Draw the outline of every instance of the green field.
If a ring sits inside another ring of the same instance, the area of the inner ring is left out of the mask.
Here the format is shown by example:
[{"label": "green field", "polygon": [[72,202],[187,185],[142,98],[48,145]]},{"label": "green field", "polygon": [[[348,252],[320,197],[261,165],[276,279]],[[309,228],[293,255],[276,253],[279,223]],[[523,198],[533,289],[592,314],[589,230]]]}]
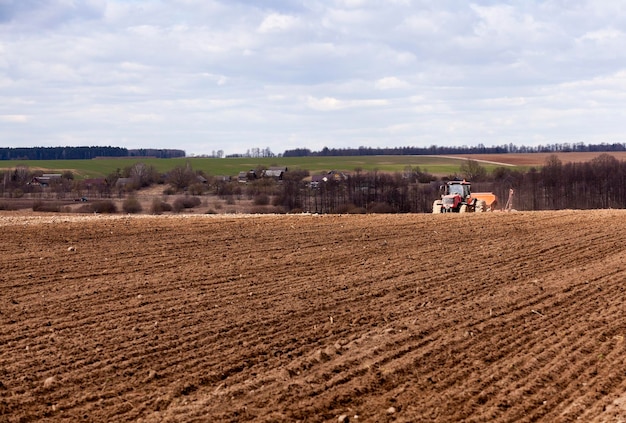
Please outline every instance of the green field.
[{"label": "green field", "polygon": [[[119,169],[121,170],[138,162],[153,166],[161,173],[165,173],[175,167],[190,163],[194,171],[202,171],[208,175],[223,175],[236,176],[240,171],[244,171],[262,166],[283,166],[308,170],[311,174],[315,174],[332,170],[348,172],[354,172],[356,168],[364,171],[401,172],[408,166],[419,166],[421,170],[440,176],[455,174],[466,160],[443,157],[429,156],[350,156],[348,157],[307,157],[285,158],[184,158],[166,159],[144,158],[129,158],[82,160],[0,161],[0,170],[13,169],[19,166],[25,166],[32,170],[42,170],[46,173],[60,173],[67,170],[72,171],[78,179],[103,177]],[[489,171],[498,166],[485,164],[485,168]]]}]

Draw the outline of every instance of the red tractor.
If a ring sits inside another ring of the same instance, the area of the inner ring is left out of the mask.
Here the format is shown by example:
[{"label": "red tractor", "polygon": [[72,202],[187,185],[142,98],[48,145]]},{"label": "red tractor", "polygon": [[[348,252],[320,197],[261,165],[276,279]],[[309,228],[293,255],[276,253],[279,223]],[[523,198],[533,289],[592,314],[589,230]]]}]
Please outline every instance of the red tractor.
[{"label": "red tractor", "polygon": [[433,204],[433,213],[443,213],[456,212],[460,213],[471,212],[482,212],[494,210],[497,204],[497,198],[495,194],[491,193],[471,193],[471,184],[464,180],[462,181],[449,181],[441,187],[442,194],[440,200],[436,200]]}]

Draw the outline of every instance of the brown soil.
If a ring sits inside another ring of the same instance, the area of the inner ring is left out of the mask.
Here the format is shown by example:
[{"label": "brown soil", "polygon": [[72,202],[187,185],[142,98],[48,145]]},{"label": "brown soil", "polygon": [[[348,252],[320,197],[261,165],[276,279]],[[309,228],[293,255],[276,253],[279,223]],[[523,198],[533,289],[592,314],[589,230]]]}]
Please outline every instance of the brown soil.
[{"label": "brown soil", "polygon": [[481,422],[488,421],[623,421],[626,417],[626,240],[626,212],[613,210],[457,215],[276,216],[39,216],[0,212],[0,421],[141,421],[146,422],[221,421]]}]

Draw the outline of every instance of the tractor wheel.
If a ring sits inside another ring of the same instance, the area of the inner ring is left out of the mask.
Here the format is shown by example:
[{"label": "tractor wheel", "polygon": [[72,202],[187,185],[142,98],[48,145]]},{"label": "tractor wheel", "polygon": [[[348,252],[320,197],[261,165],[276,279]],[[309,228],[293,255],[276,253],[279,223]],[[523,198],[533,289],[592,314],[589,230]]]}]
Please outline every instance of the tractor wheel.
[{"label": "tractor wheel", "polygon": [[464,204],[459,207],[459,213],[466,213],[467,211],[467,205]]},{"label": "tractor wheel", "polygon": [[438,214],[442,213],[442,201],[440,200],[436,200],[433,204],[433,214]]},{"label": "tractor wheel", "polygon": [[486,202],[484,200],[480,200],[476,202],[475,208],[475,212],[486,212],[487,210]]}]

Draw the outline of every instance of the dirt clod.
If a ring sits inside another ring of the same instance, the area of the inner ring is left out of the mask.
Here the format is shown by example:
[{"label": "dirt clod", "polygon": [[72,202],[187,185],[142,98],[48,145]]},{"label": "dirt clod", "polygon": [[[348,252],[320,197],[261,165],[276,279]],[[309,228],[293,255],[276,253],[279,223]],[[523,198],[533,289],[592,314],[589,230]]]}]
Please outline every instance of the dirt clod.
[{"label": "dirt clod", "polygon": [[46,378],[43,383],[43,387],[46,389],[52,389],[57,383],[57,379],[53,376]]}]

